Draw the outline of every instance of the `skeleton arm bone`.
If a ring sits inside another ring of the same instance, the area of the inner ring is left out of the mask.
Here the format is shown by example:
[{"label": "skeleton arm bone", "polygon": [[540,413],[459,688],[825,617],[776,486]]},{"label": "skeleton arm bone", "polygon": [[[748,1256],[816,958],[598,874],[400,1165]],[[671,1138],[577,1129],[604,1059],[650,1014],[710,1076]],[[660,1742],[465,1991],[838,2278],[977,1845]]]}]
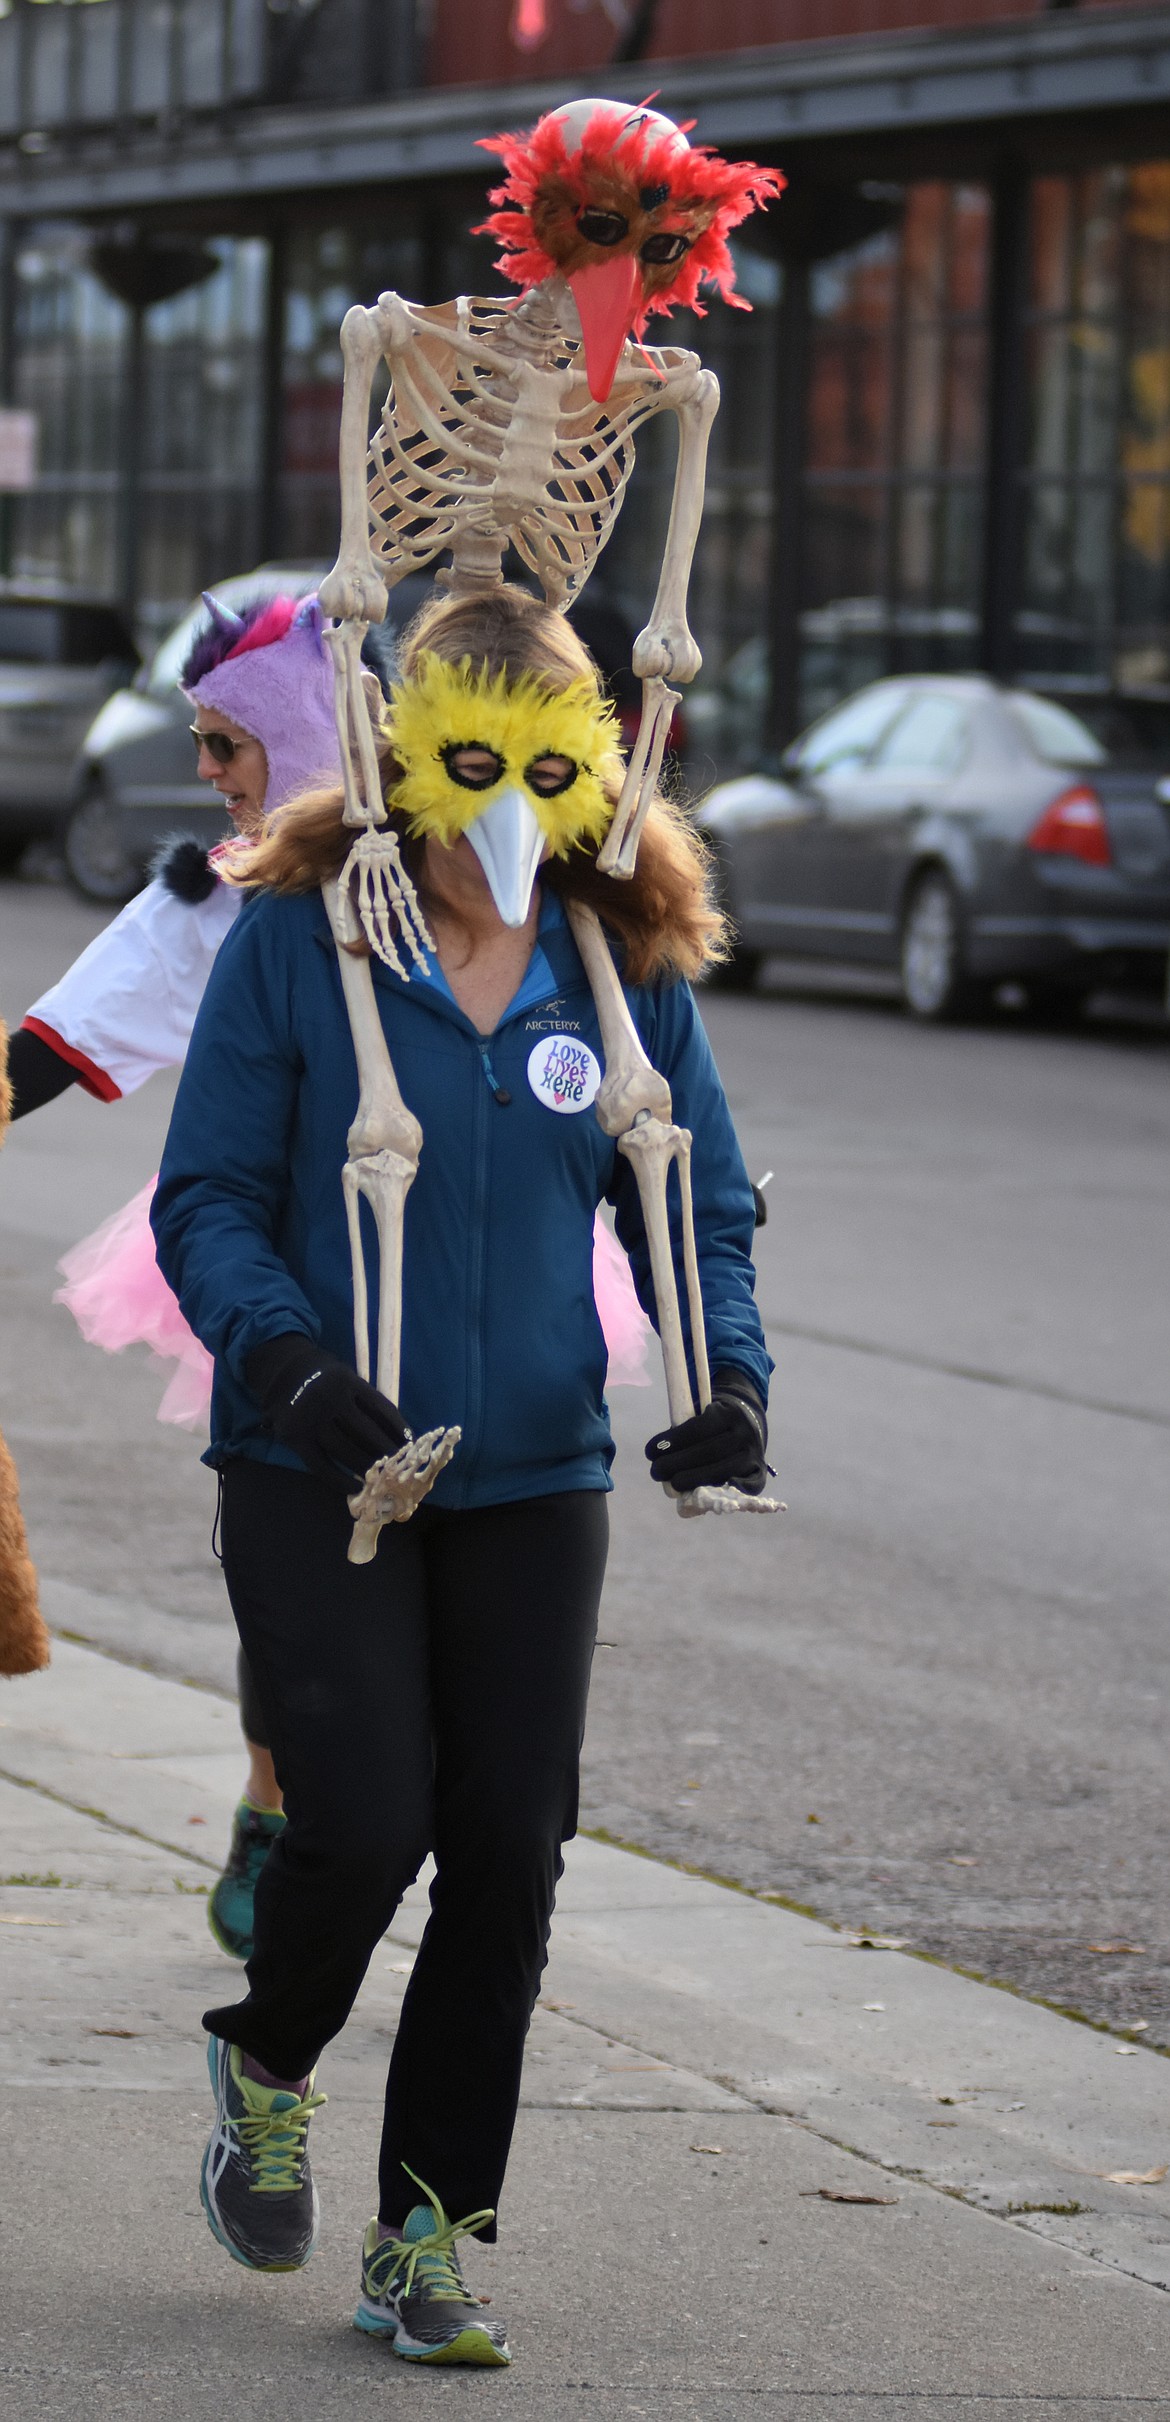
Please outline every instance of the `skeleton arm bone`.
[{"label": "skeleton arm bone", "polygon": [[[361,926],[346,884],[328,881],[322,888],[333,935],[359,1075],[359,1105],[348,1135],[343,1182],[351,1254],[355,1313],[355,1361],[360,1377],[370,1378],[368,1292],[360,1220],[360,1197],[369,1202],[377,1234],[379,1265],[376,1385],[391,1402],[396,1402],[400,1383],[402,1316],[402,1261],[405,1199],[416,1174],[423,1139],[420,1124],[402,1100],[379,1015],[368,958],[354,956],[344,945],[361,939]],[[377,1460],[348,1504],[355,1521],[348,1559],[358,1564],[371,1561],[384,1525],[408,1519],[454,1452],[461,1432],[453,1428],[429,1431],[416,1440],[410,1434],[397,1454]]]},{"label": "skeleton arm bone", "polygon": [[347,1138],[346,1188],[353,1257],[356,1365],[361,1377],[370,1376],[369,1336],[365,1312],[366,1280],[358,1223],[357,1192],[365,1192],[373,1210],[379,1245],[379,1310],[376,1385],[394,1402],[400,1382],[402,1225],[406,1194],[416,1175],[422,1143],[422,1128],[402,1100],[379,1016],[368,957],[354,955],[345,945],[364,938],[348,889],[333,881],[322,887],[337,950],[337,958],[359,1075],[359,1105]]},{"label": "skeleton arm bone", "polygon": [[[600,1025],[606,1072],[594,1104],[599,1124],[631,1162],[642,1205],[672,1422],[684,1421],[711,1400],[692,1221],[684,1214],[684,1257],[700,1403],[697,1409],[691,1394],[665,1193],[670,1163],[677,1160],[684,1201],[689,1192],[690,1134],[673,1125],[670,1089],[666,1079],[652,1067],[635,1028],[604,932],[593,909],[570,901],[567,913],[592,991]],[[692,1325],[697,1307],[698,1327]]]},{"label": "skeleton arm bone", "polygon": [[692,377],[688,371],[682,395],[665,390],[664,402],[679,418],[679,450],[669,529],[656,598],[650,620],[634,644],[633,669],[643,680],[643,707],[638,736],[612,822],[598,861],[602,871],[627,879],[633,874],[640,832],[653,797],[678,693],[667,686],[667,677],[690,683],[701,666],[701,655],[686,622],[687,587],[702,513],[707,444],[719,400],[719,386],[711,372],[699,371]]},{"label": "skeleton arm bone", "polygon": [[[594,1104],[599,1123],[632,1167],[642,1208],[672,1426],[686,1420],[712,1400],[690,1176],[692,1134],[674,1124],[668,1080],[653,1068],[639,1038],[601,925],[593,909],[570,901],[567,914],[593,992],[607,1069]],[[783,1510],[774,1498],[749,1495],[731,1482],[683,1492],[669,1491],[684,1519],[708,1513],[773,1513]],[[681,1202],[682,1254],[695,1373],[697,1405],[690,1389],[667,1204],[667,1181],[671,1162],[677,1162]]]},{"label": "skeleton arm bone", "polygon": [[[361,663],[361,649],[367,623],[349,619],[330,628],[326,635],[334,663],[334,710],[342,771],[344,800],[342,821],[346,826],[366,829],[387,822],[368,701]],[[360,790],[354,764],[354,746],[360,771]]]},{"label": "skeleton arm bone", "polygon": [[669,380],[662,393],[663,406],[675,412],[679,426],[679,447],[671,514],[657,593],[649,621],[635,642],[632,661],[635,673],[645,681],[655,676],[691,682],[701,668],[701,655],[686,622],[687,588],[703,510],[706,457],[710,432],[719,403],[719,383],[711,372],[703,370],[688,378],[681,394],[671,392],[674,382]]},{"label": "skeleton arm bone", "polygon": [[337,563],[321,583],[319,594],[323,614],[339,621],[381,622],[386,610],[386,582],[369,546],[366,471],[371,390],[377,365],[393,344],[406,308],[397,296],[387,292],[371,310],[355,305],[346,313],[341,330],[344,377],[339,453],[341,497],[341,544]]}]

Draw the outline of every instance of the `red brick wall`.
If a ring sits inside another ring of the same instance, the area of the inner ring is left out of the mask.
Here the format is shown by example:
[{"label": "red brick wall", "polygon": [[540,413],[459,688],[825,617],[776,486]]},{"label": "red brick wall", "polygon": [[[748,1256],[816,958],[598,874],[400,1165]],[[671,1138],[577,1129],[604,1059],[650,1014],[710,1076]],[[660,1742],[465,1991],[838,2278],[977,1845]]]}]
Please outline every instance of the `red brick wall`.
[{"label": "red brick wall", "polygon": [[[633,14],[633,0],[526,0],[436,0],[427,79],[433,84],[504,82],[565,75],[594,77],[612,59],[621,37],[619,20]],[[644,54],[648,65],[657,60],[824,38],[868,36],[910,28],[957,27],[1036,16],[1040,0],[659,0],[652,36]],[[547,30],[541,42],[522,48],[512,35],[521,10],[542,8]]]}]

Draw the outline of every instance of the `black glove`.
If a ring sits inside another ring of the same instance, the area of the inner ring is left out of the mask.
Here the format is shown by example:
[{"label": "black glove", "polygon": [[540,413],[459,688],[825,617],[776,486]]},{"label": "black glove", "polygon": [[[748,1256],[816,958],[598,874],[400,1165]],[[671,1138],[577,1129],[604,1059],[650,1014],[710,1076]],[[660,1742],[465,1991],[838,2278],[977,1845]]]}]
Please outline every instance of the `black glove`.
[{"label": "black glove", "polygon": [[23,1027],[10,1034],[8,1049],[8,1074],[12,1090],[11,1116],[14,1121],[57,1097],[76,1081],[77,1071],[35,1033]]},{"label": "black glove", "polygon": [[645,1448],[653,1479],[686,1494],[702,1486],[731,1482],[752,1496],[763,1492],[768,1474],[766,1461],[767,1427],[764,1405],[752,1381],[736,1370],[722,1370],[713,1375],[711,1404],[702,1412],[656,1435]]},{"label": "black glove", "polygon": [[260,1403],[264,1424],[281,1444],[295,1452],[314,1476],[349,1490],[379,1458],[395,1453],[406,1440],[406,1426],[396,1407],[343,1361],[298,1333],[288,1333],[255,1348],[246,1359],[245,1372],[248,1388]]}]

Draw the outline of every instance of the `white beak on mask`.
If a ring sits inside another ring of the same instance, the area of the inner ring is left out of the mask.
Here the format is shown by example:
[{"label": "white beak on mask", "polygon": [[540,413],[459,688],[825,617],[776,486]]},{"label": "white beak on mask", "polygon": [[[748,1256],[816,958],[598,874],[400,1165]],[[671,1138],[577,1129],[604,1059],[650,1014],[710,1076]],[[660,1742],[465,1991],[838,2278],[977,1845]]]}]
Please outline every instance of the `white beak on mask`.
[{"label": "white beak on mask", "polygon": [[465,835],[483,867],[497,909],[504,924],[512,929],[522,928],[528,914],[535,879],[545,847],[545,836],[529,800],[522,790],[510,787],[493,799],[488,807],[467,827]]}]

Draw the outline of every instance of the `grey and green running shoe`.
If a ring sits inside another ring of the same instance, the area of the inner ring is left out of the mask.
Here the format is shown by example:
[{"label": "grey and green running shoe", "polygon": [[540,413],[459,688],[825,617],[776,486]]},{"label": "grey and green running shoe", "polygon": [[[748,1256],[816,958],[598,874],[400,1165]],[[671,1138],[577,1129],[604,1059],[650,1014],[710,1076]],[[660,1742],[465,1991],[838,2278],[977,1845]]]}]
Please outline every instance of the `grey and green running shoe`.
[{"label": "grey and green running shoe", "polygon": [[209,2039],[208,2064],[216,2100],[216,2121],[201,2166],[201,2200],[212,2233],[238,2263],[258,2271],[290,2271],[304,2266],[313,2250],[319,2227],[319,2206],[305,2144],[309,2119],[327,2098],[313,2093],[311,2075],[303,2093],[264,2086],[244,2075],[239,2047],[213,2036]]},{"label": "grey and green running shoe", "polygon": [[495,2216],[483,2210],[460,2221],[450,2221],[430,2189],[408,2171],[428,2199],[410,2209],[401,2236],[379,2238],[376,2217],[367,2226],[363,2248],[361,2297],[354,2318],[355,2327],[369,2334],[388,2336],[394,2354],[416,2363],[500,2366],[512,2362],[503,2325],[486,2319],[482,2305],[467,2290],[455,2248],[456,2238],[476,2232]]},{"label": "grey and green running shoe", "polygon": [[253,1898],[256,1884],[273,1841],[283,1829],[286,1819],[281,1811],[256,1809],[246,1798],[241,1800],[235,1812],[227,1861],[208,1903],[208,1921],[213,1935],[223,1951],[240,1960],[248,1960],[253,1950]]}]

